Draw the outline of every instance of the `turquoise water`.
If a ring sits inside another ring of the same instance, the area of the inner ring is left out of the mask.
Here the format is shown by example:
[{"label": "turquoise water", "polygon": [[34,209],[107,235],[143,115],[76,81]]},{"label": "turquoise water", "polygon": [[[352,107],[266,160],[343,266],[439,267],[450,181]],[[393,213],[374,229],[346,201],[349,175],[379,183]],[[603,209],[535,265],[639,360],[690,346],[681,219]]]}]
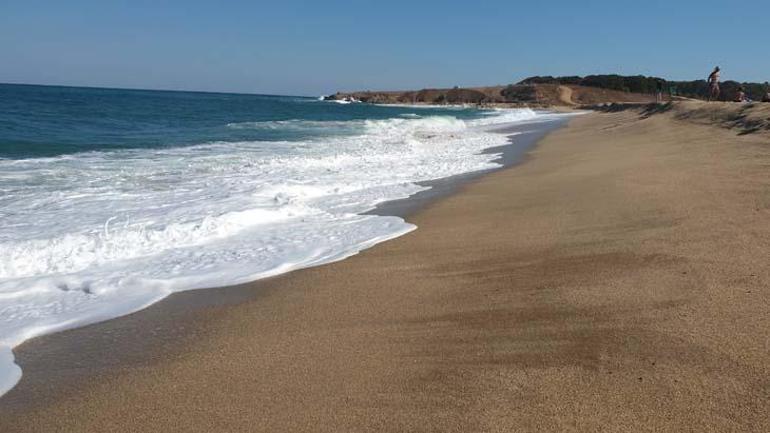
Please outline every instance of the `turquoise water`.
[{"label": "turquoise water", "polygon": [[[97,150],[176,147],[218,141],[297,141],[320,136],[352,134],[356,132],[342,127],[307,124],[299,125],[297,121],[323,122],[386,119],[415,114],[415,110],[407,107],[380,106],[360,104],[345,105],[331,102],[322,102],[314,98],[236,94],[89,88],[0,84],[0,158],[25,158],[58,155]],[[418,110],[421,115],[450,115],[464,120],[480,117],[478,109],[423,109]],[[260,128],[248,127],[249,123],[277,121],[296,123],[270,124]]]}]

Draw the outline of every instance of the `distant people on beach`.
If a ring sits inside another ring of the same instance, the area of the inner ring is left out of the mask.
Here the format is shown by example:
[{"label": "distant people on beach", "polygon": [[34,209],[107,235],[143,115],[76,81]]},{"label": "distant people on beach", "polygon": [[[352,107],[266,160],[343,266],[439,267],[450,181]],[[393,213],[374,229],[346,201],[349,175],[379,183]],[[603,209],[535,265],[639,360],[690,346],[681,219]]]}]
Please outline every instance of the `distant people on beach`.
[{"label": "distant people on beach", "polygon": [[742,86],[740,86],[737,91],[734,101],[735,102],[748,102],[748,99],[745,92],[745,88]]},{"label": "distant people on beach", "polygon": [[709,101],[718,99],[720,94],[720,89],[719,84],[721,71],[719,66],[717,66],[708,77],[709,91]]},{"label": "distant people on beach", "polygon": [[762,102],[770,102],[770,84],[766,82],[765,85],[765,92],[762,99]]}]

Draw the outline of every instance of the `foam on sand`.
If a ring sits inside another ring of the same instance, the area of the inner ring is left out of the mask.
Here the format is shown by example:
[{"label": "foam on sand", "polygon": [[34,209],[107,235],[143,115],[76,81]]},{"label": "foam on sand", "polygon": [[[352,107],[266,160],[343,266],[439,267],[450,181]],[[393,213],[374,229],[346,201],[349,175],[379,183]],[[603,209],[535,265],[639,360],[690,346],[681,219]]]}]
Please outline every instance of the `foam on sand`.
[{"label": "foam on sand", "polygon": [[233,124],[233,128],[300,128],[310,130],[345,129],[347,133],[298,142],[259,142],[209,143],[191,147],[86,153],[52,158],[0,160],[0,291],[0,395],[19,381],[20,369],[13,362],[12,348],[33,337],[124,315],[144,308],[178,291],[242,283],[349,257],[366,248],[416,228],[398,217],[362,215],[381,202],[408,197],[424,189],[418,182],[498,167],[496,154],[482,154],[485,149],[507,144],[507,136],[486,132],[485,126],[539,118],[532,110],[504,110],[478,120],[464,121],[448,115],[342,122],[293,121]]}]

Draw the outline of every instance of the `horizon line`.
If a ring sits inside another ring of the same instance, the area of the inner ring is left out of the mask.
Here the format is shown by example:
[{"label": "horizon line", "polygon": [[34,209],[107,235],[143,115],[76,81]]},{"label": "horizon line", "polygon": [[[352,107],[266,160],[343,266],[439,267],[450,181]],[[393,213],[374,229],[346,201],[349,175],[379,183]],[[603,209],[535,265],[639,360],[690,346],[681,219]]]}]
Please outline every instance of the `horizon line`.
[{"label": "horizon line", "polygon": [[230,95],[260,96],[277,97],[286,97],[315,98],[319,96],[307,95],[287,95],[263,93],[236,92],[232,91],[193,90],[183,89],[153,88],[129,87],[115,87],[92,85],[51,84],[32,83],[24,82],[10,82],[0,81],[0,85],[23,86],[57,87],[70,88],[82,88],[87,89],[110,90],[145,91],[168,92],[217,94]]}]

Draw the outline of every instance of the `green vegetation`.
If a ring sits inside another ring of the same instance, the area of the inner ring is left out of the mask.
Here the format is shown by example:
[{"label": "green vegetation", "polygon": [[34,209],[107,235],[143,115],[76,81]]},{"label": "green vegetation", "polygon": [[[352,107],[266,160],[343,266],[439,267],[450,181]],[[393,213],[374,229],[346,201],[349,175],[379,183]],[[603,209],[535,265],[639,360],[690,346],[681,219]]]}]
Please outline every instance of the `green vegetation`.
[{"label": "green vegetation", "polygon": [[[664,92],[672,95],[703,99],[708,96],[708,85],[705,80],[683,81],[668,81],[662,78],[639,75],[635,76],[624,76],[613,74],[609,75],[592,75],[584,77],[574,76],[557,77],[547,76],[537,76],[528,78],[517,83],[521,85],[546,84],[579,85],[627,92],[651,94],[656,92],[660,83]],[[741,83],[733,81],[720,82],[722,100],[733,100],[736,96],[739,87],[743,87],[745,92],[751,99],[760,100],[767,92],[769,87],[768,83]]]},{"label": "green vegetation", "polygon": [[534,87],[525,85],[509,85],[502,90],[501,94],[506,102],[537,102],[537,95]]}]

